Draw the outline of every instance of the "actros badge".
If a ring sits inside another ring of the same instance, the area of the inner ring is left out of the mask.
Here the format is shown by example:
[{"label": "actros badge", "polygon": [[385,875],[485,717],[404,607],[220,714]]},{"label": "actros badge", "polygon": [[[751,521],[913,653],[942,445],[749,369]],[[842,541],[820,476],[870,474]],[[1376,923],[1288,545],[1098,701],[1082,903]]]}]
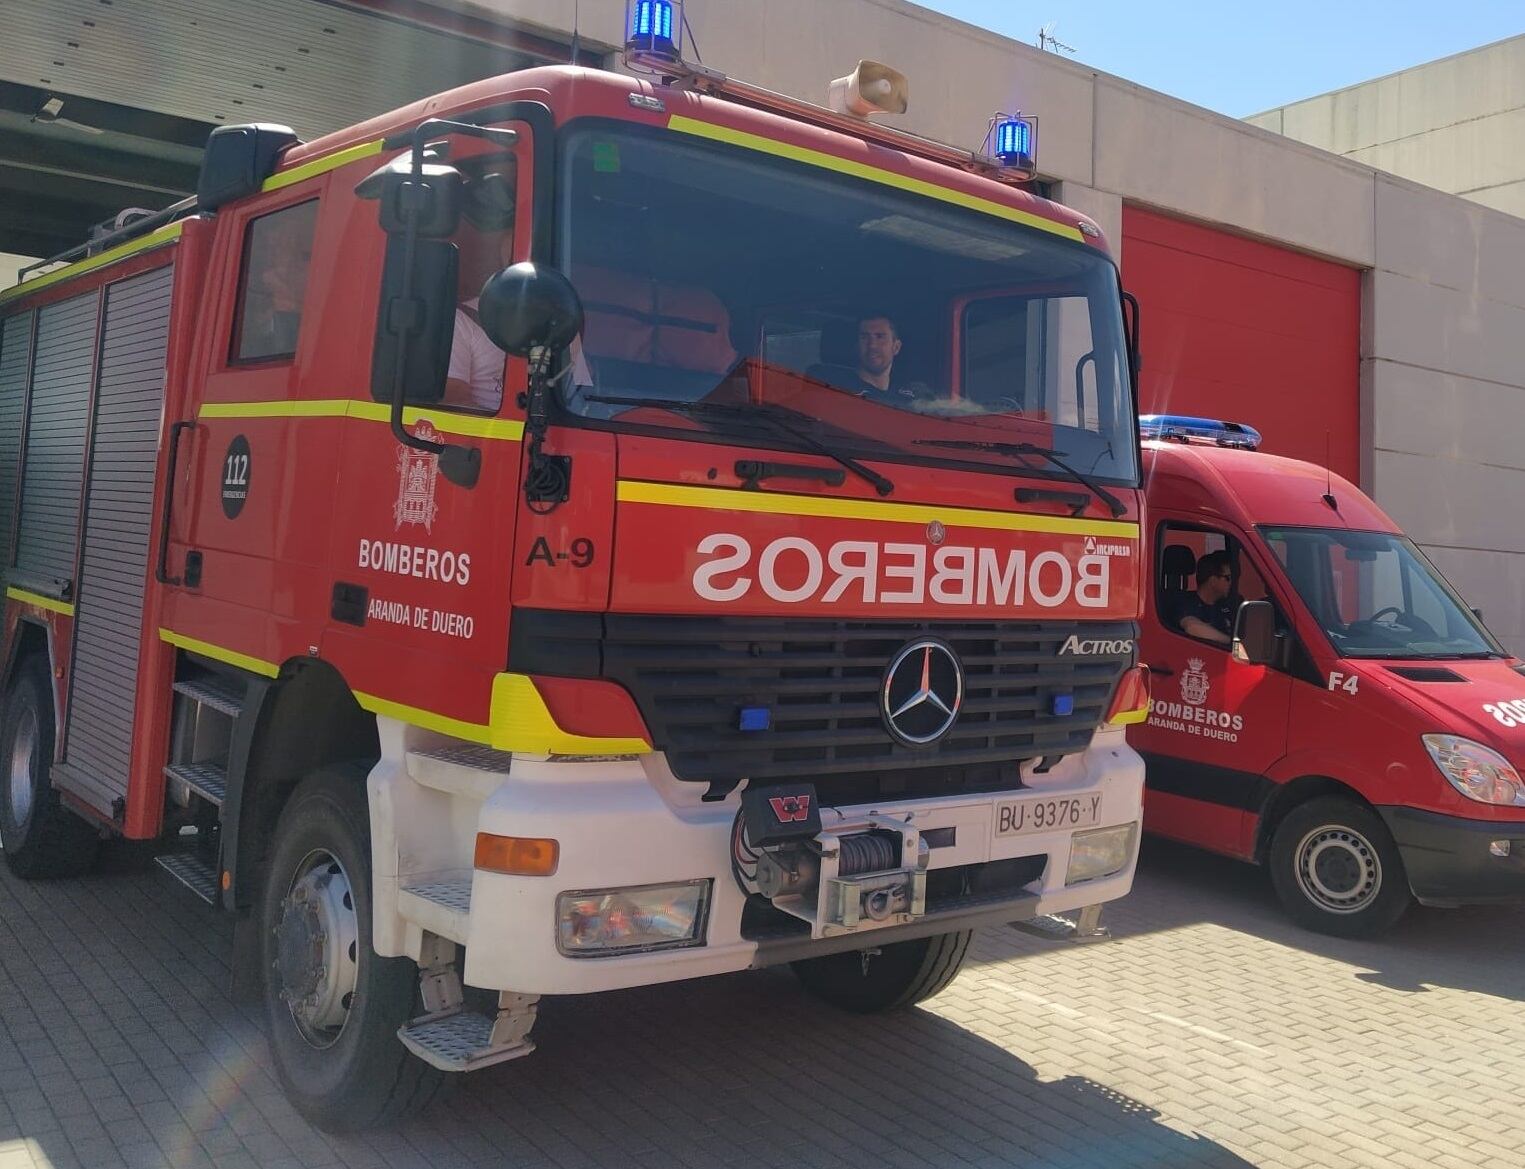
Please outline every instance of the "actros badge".
[{"label": "actros badge", "polygon": [[910,746],[927,746],[945,736],[956,722],[963,698],[964,678],[962,665],[953,650],[941,641],[926,639],[911,643],[900,650],[887,668],[881,692],[881,712],[888,730],[900,741]]}]

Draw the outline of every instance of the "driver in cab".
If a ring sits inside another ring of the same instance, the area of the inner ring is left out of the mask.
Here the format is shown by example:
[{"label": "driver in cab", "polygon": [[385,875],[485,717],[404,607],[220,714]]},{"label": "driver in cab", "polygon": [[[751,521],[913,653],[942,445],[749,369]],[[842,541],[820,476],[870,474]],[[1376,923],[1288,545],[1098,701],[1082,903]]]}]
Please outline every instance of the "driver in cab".
[{"label": "driver in cab", "polygon": [[1233,586],[1232,559],[1227,551],[1215,551],[1202,556],[1197,562],[1195,576],[1197,587],[1187,598],[1180,612],[1179,627],[1186,635],[1227,648],[1231,645],[1234,612],[1230,597]]}]

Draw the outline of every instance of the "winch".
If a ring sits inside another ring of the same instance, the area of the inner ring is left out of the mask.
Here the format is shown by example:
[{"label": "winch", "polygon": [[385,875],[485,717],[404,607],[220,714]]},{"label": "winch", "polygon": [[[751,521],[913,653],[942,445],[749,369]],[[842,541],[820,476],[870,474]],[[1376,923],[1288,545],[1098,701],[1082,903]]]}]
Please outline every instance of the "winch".
[{"label": "winch", "polygon": [[831,808],[839,821],[826,828],[811,784],[746,790],[733,832],[733,871],[744,892],[765,896],[776,908],[809,923],[815,938],[913,921],[925,914],[928,847],[908,817],[875,813],[847,816]]}]

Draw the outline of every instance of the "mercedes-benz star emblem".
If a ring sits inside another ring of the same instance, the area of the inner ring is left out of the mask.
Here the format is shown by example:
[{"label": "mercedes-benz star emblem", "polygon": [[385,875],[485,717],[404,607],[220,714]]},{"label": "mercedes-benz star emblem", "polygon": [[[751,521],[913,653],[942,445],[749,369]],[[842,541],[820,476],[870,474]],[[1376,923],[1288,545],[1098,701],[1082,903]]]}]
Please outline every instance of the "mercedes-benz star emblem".
[{"label": "mercedes-benz star emblem", "polygon": [[962,666],[953,650],[940,640],[924,639],[912,643],[899,650],[886,671],[881,694],[881,711],[887,727],[898,740],[910,746],[929,746],[948,733],[956,721],[962,704],[964,680]]}]

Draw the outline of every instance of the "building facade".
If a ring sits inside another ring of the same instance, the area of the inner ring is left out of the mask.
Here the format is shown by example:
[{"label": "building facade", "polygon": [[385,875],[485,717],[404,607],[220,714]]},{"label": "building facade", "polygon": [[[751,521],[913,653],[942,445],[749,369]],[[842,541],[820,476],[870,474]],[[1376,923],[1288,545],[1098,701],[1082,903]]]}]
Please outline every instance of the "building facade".
[{"label": "building facade", "polygon": [[[689,0],[690,45],[709,66],[772,89],[822,102],[829,82],[865,58],[893,64],[911,79],[911,108],[896,124],[945,141],[977,148],[993,113],[1023,111],[1039,116],[1039,168],[1056,198],[1096,218],[1121,258],[1125,283],[1143,302],[1144,409],[1209,414],[1255,424],[1271,450],[1324,463],[1362,483],[1431,556],[1507,645],[1525,655],[1525,360],[1525,221],[1252,125],[1207,111],[900,0]],[[432,5],[405,0],[334,4],[305,0],[201,0],[192,28],[188,9],[145,1],[27,0],[0,52],[0,80],[59,88],[207,122],[284,121],[308,136],[464,81],[549,58],[614,62],[623,26],[624,0],[456,0]],[[192,45],[173,62],[101,58],[119,43]],[[57,50],[61,82],[35,64]]]}]

